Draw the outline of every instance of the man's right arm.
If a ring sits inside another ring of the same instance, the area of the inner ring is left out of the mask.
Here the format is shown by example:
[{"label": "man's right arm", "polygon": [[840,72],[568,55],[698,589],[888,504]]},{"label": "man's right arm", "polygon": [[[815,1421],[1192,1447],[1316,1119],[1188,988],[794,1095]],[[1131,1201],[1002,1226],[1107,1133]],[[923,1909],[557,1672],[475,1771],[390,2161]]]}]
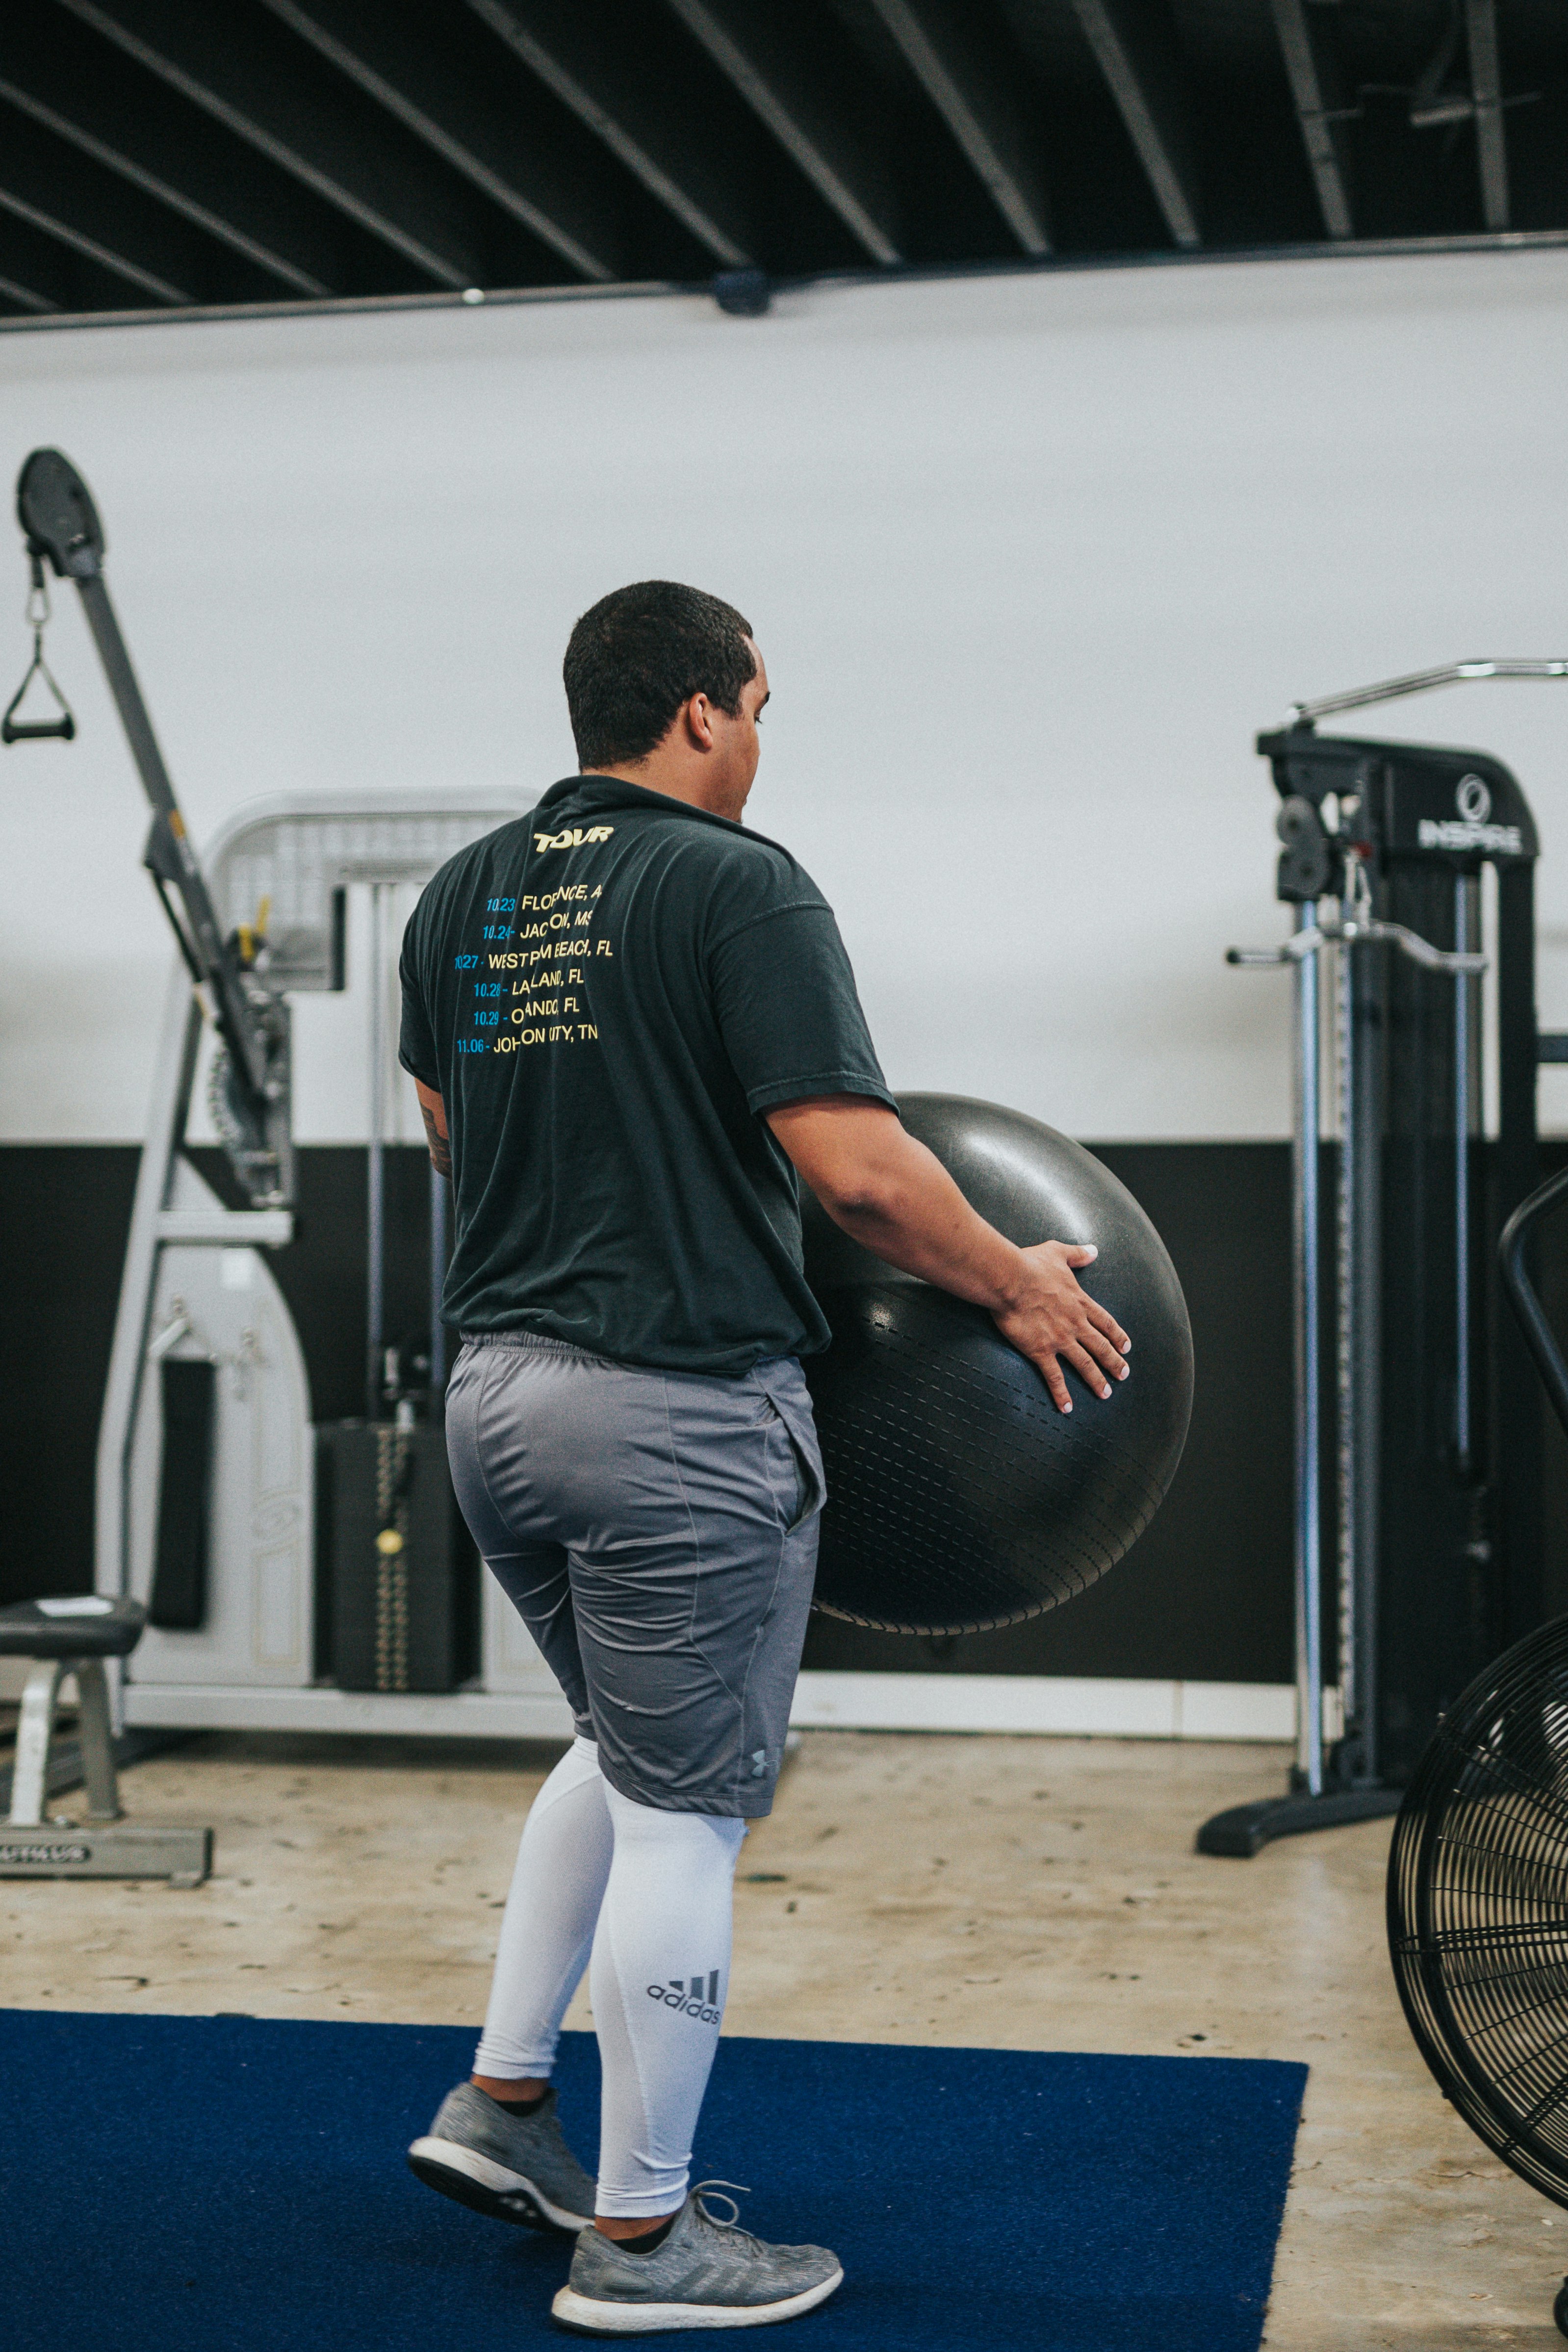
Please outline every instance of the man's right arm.
[{"label": "man's right arm", "polygon": [[447,1121],[444,1099],[440,1093],[416,1078],[414,1084],[425,1128],[432,1163],[438,1174],[450,1177],[453,1172]]},{"label": "man's right arm", "polygon": [[1110,1313],[1082,1290],[1071,1269],[1092,1262],[1094,1247],[1051,1241],[1027,1249],[1017,1247],[977,1213],[934,1154],[907,1133],[894,1110],[865,1097],[831,1096],[787,1103],[764,1113],[774,1134],[828,1214],[858,1243],[899,1268],[988,1309],[1004,1337],[1036,1365],[1060,1411],[1072,1410],[1063,1368],[1069,1365],[1102,1398],[1112,1394],[1109,1380],[1126,1378],[1129,1339]]}]

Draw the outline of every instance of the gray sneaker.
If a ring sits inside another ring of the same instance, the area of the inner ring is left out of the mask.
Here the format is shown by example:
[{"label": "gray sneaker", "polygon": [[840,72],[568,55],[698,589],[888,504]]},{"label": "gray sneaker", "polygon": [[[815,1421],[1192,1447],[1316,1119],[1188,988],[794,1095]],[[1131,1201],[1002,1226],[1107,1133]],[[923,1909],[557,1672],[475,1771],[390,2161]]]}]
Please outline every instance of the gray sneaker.
[{"label": "gray sneaker", "polygon": [[704,2193],[721,2190],[726,2184],[705,2181],[690,2193],[668,2236],[652,2254],[632,2253],[594,2229],[579,2235],[568,2282],[551,2305],[553,2316],[572,2333],[606,2336],[758,2326],[789,2320],[821,2304],[841,2283],[843,2273],[836,2256],[820,2246],[769,2246],[736,2226],[737,2206],[727,2222],[710,2210]]},{"label": "gray sneaker", "polygon": [[491,2217],[536,2228],[574,2234],[588,2230],[593,2213],[595,2185],[567,2147],[560,2127],[553,2087],[528,2117],[515,2117],[470,2083],[465,2082],[447,2094],[426,2136],[414,2140],[408,2151],[409,2167],[422,2181],[465,2206]]}]

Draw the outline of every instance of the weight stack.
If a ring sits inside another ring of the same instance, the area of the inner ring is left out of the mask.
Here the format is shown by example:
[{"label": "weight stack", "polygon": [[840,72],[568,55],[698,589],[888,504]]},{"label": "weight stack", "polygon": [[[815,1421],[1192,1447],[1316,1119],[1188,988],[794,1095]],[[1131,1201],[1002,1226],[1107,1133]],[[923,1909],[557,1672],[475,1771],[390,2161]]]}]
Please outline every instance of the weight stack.
[{"label": "weight stack", "polygon": [[318,1428],[318,1523],[324,1538],[319,1567],[325,1603],[318,1617],[327,1655],[320,1663],[339,1686],[347,1690],[430,1694],[454,1691],[478,1669],[478,1560],[452,1490],[443,1427],[350,1421]]}]

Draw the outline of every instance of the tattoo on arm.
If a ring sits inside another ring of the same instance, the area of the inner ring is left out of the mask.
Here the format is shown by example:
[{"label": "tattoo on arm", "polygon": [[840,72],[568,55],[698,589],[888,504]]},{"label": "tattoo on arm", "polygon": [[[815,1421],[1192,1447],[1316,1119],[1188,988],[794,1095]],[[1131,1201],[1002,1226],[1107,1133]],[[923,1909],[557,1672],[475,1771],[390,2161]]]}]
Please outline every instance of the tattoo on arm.
[{"label": "tattoo on arm", "polygon": [[449,1139],[440,1133],[434,1113],[430,1108],[422,1103],[421,1108],[427,1137],[432,1163],[438,1173],[448,1178],[452,1175],[452,1163]]}]

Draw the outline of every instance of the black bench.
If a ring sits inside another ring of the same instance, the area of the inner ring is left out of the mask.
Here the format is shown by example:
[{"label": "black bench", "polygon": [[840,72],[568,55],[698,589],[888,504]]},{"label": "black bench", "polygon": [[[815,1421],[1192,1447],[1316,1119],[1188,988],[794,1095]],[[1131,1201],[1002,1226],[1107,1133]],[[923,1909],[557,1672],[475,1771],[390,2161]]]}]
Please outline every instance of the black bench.
[{"label": "black bench", "polygon": [[60,1685],[68,1675],[75,1676],[78,1697],[78,1732],[91,1822],[111,1822],[120,1816],[103,1659],[127,1656],[135,1647],[146,1624],[146,1609],[138,1601],[95,1595],[78,1595],[23,1602],[0,1610],[0,1656],[22,1656],[35,1662],[25,1686],[17,1731],[8,1826],[13,1829],[38,1827],[45,1822],[50,1755],[54,1741]]},{"label": "black bench", "polygon": [[[166,1878],[174,1885],[197,1886],[211,1870],[211,1829],[124,1821],[120,1813],[104,1660],[131,1655],[146,1627],[147,1611],[138,1601],[77,1595],[26,1602],[0,1610],[0,1656],[20,1656],[33,1661],[22,1699],[8,1818],[0,1822],[0,1877]],[[88,1799],[87,1820],[78,1826],[46,1812],[60,1685],[74,1675],[78,1696],[78,1745]]]}]

